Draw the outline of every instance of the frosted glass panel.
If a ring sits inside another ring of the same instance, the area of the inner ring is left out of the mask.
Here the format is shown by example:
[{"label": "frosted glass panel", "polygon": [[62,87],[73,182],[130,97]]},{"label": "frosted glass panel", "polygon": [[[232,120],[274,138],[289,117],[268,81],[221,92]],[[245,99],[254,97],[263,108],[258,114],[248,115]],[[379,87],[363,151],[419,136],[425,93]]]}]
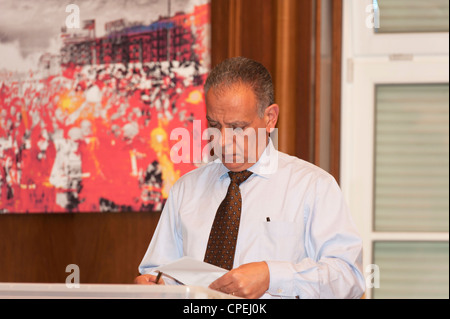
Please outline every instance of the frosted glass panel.
[{"label": "frosted glass panel", "polygon": [[376,231],[448,231],[449,226],[449,84],[431,84],[429,85],[376,85],[376,103],[375,162],[374,227]]},{"label": "frosted glass panel", "polygon": [[380,282],[379,288],[373,288],[373,297],[378,299],[399,298],[419,298],[423,299],[428,298],[449,298],[449,245],[445,242],[375,242],[374,247],[374,263],[379,266]]},{"label": "frosted glass panel", "polygon": [[374,30],[378,33],[418,32],[449,32],[449,0],[443,0],[378,0],[373,3],[378,3],[379,13],[379,28]]}]

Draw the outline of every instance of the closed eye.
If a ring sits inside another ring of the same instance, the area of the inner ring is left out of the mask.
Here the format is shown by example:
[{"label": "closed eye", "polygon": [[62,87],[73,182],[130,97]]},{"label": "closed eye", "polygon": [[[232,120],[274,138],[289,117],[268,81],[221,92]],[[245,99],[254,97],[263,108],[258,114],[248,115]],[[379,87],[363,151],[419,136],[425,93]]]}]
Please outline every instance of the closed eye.
[{"label": "closed eye", "polygon": [[220,127],[219,123],[215,122],[208,122],[208,126],[211,128],[220,128],[219,125]]}]

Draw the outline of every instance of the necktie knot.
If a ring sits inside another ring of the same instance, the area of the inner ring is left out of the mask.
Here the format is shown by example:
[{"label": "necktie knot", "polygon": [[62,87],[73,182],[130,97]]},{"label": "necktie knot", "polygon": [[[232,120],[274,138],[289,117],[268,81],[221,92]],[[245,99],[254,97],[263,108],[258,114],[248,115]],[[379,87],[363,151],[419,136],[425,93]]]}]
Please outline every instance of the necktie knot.
[{"label": "necktie knot", "polygon": [[252,172],[248,171],[249,170],[245,170],[240,172],[235,172],[229,171],[228,173],[232,182],[236,183],[238,186],[252,175]]}]

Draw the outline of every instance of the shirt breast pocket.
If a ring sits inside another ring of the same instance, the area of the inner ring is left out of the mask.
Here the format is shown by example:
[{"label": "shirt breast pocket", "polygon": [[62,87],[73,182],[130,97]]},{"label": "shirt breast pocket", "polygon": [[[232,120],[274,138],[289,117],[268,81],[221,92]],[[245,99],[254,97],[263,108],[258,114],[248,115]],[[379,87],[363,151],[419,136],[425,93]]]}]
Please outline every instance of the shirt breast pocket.
[{"label": "shirt breast pocket", "polygon": [[295,222],[281,221],[271,221],[269,222],[264,222],[261,242],[262,244],[261,248],[263,254],[267,260],[292,261],[296,261],[302,255],[304,250],[303,239],[303,224]]}]

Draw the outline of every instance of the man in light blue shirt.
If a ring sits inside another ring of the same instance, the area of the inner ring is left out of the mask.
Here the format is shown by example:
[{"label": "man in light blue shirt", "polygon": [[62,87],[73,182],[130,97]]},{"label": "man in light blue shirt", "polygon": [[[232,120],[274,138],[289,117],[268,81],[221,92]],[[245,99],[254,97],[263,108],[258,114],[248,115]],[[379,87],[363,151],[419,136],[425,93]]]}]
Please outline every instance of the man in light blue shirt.
[{"label": "man in light blue shirt", "polygon": [[[276,150],[269,136],[275,128],[280,107],[274,103],[273,85],[269,72],[258,62],[240,57],[227,59],[212,70],[205,84],[208,126],[221,133],[220,137],[214,136],[213,141],[218,159],[182,176],[172,188],[151,242],[139,268],[141,274],[134,282],[144,284],[154,284],[155,277],[151,271],[157,267],[187,256],[203,261],[213,222],[218,208],[224,198],[230,183],[228,172],[251,171],[252,175],[239,186],[242,198],[242,206],[239,229],[234,257],[233,269],[212,283],[209,288],[238,296],[249,298],[360,298],[364,292],[365,286],[362,270],[362,242],[345,203],[340,188],[332,176],[314,165]],[[230,130],[244,132],[257,132],[263,129],[265,134],[254,134],[244,140],[227,134]],[[163,284],[173,282],[168,278],[164,278],[158,283]]]}]

